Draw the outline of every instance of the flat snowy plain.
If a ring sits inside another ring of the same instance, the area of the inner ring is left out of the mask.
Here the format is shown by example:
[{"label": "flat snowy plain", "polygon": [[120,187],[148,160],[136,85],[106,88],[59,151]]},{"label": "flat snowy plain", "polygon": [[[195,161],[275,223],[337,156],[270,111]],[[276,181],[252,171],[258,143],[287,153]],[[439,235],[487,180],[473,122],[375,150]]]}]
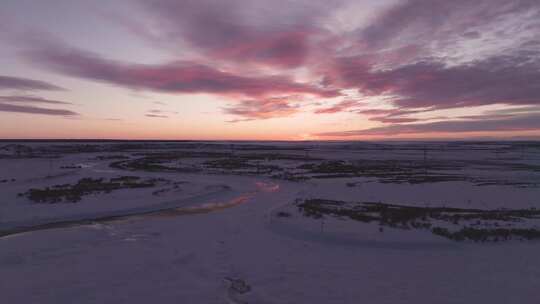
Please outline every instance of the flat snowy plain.
[{"label": "flat snowy plain", "polygon": [[[540,238],[536,238],[540,223],[536,210],[540,206],[540,142],[402,142],[372,143],[338,142],[43,142],[2,142],[0,146],[0,303],[424,303],[538,303],[540,296]],[[435,227],[454,232],[464,229],[477,229],[473,237],[444,237]],[[402,213],[387,211],[395,205],[408,207]],[[384,211],[362,211],[365,206],[374,206]],[[338,209],[322,209],[320,202],[325,202]],[[503,216],[503,210],[521,210]],[[517,233],[526,230],[530,238]]]}]

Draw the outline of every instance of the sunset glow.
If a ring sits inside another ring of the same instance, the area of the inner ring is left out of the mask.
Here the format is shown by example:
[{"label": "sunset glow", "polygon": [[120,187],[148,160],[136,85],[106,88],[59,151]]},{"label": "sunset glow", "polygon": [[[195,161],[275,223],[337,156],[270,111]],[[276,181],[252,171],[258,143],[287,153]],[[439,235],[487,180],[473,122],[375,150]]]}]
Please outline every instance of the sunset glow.
[{"label": "sunset glow", "polygon": [[396,139],[539,138],[540,130],[540,2],[529,0],[448,1],[444,0],[325,0],[242,1],[194,0],[45,1],[7,0],[2,2],[0,15],[0,138],[141,139],[244,140],[359,140]]}]

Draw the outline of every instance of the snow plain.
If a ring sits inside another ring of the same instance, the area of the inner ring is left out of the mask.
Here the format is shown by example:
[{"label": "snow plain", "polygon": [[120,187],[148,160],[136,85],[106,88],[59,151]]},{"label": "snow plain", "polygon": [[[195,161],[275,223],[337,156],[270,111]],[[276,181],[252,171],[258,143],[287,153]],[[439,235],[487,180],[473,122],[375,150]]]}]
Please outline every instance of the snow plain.
[{"label": "snow plain", "polygon": [[[2,303],[488,303],[537,303],[540,296],[540,242],[513,240],[502,242],[457,242],[432,234],[428,230],[398,229],[327,216],[317,219],[304,216],[295,205],[296,200],[316,198],[360,202],[380,202],[413,206],[438,206],[489,209],[536,208],[540,206],[540,143],[288,143],[226,142],[126,143],[49,143],[0,143],[0,290]],[[123,176],[164,179],[168,182],[149,188],[119,190],[85,195],[80,202],[36,203],[19,194],[35,188],[74,183],[83,178],[111,178]],[[361,168],[350,175],[348,164]],[[330,171],[323,168],[320,164],[332,164]]]}]

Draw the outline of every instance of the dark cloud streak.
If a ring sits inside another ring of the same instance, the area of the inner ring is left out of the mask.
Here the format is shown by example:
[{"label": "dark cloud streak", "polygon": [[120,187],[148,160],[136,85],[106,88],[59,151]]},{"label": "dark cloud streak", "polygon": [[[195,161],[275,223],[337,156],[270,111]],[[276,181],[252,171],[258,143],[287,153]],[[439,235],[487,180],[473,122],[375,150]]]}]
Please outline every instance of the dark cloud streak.
[{"label": "dark cloud streak", "polygon": [[0,102],[15,103],[35,103],[52,104],[56,104],[69,105],[73,103],[62,101],[49,99],[36,96],[22,95],[13,95],[9,96],[0,96]]},{"label": "dark cloud streak", "polygon": [[35,91],[41,90],[44,91],[60,91],[65,89],[55,85],[42,81],[17,77],[5,76],[0,75],[0,89],[18,90]]},{"label": "dark cloud streak", "polygon": [[152,114],[145,114],[146,117],[153,118],[168,118],[170,117],[166,115]]},{"label": "dark cloud streak", "polygon": [[531,115],[522,115],[509,117],[487,119],[467,120],[444,121],[428,123],[414,124],[399,124],[360,130],[340,132],[330,132],[318,134],[320,136],[346,137],[353,136],[363,136],[367,135],[374,136],[390,136],[406,134],[439,133],[457,133],[480,132],[520,131],[527,131],[540,130],[540,114],[533,114]]},{"label": "dark cloud streak", "polygon": [[16,105],[10,104],[0,103],[0,112],[24,113],[25,114],[36,114],[54,116],[74,117],[80,115],[77,113],[69,110],[61,109],[51,109],[32,106],[22,105]]},{"label": "dark cloud streak", "polygon": [[354,108],[365,105],[365,103],[353,100],[345,100],[329,107],[323,108],[318,109],[313,112],[316,114],[328,114],[337,113],[345,111],[348,111]]}]

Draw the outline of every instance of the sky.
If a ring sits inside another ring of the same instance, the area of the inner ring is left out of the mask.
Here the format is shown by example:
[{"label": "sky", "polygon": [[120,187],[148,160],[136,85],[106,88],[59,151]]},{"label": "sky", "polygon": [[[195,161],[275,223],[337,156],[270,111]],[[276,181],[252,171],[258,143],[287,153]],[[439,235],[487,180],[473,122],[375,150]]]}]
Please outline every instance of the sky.
[{"label": "sky", "polygon": [[114,1],[30,0],[2,0],[0,19],[0,138],[60,139],[317,140],[447,139],[490,138],[540,138],[540,1],[536,0],[249,0],[118,0]]}]

